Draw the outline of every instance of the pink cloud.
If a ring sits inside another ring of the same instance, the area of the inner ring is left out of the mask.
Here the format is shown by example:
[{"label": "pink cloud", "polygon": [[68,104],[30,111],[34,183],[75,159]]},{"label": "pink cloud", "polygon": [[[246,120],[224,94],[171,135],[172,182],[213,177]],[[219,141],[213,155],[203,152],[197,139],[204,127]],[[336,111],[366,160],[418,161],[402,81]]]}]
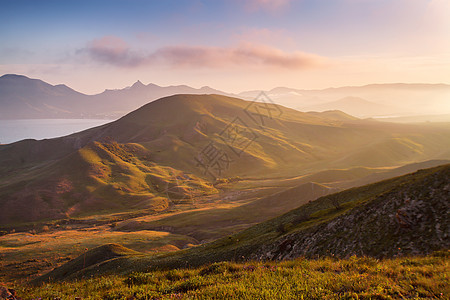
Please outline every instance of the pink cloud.
[{"label": "pink cloud", "polygon": [[132,53],[128,44],[124,41],[118,37],[114,36],[107,36],[94,40],[88,43],[87,47],[80,52],[87,52],[88,54],[93,60],[109,64],[113,64],[123,66],[133,66],[138,65],[142,62],[142,58]]},{"label": "pink cloud", "polygon": [[323,57],[316,55],[298,51],[289,53],[279,49],[263,45],[247,43],[243,43],[233,47],[186,46],[186,45],[162,47],[153,52],[148,54],[144,54],[132,51],[125,42],[116,37],[106,37],[92,41],[89,43],[87,48],[80,52],[87,53],[92,60],[121,67],[134,67],[150,65],[154,65],[167,66],[177,68],[213,68],[246,67],[259,66],[286,69],[301,69],[319,67],[329,64],[329,60]]},{"label": "pink cloud", "polygon": [[263,10],[272,11],[279,10],[288,6],[292,0],[246,0],[246,8],[250,10],[251,11]]}]

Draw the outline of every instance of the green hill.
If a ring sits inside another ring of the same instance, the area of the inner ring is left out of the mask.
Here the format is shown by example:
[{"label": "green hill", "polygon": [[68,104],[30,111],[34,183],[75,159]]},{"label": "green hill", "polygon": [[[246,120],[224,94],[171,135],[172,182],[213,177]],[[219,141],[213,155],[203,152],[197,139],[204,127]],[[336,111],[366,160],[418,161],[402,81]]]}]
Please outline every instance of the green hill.
[{"label": "green hill", "polygon": [[397,166],[432,159],[449,159],[449,153],[441,150],[450,148],[450,124],[424,126],[380,123],[344,117],[339,120],[326,114],[308,114],[268,103],[251,102],[219,95],[176,95],[154,101],[114,122],[64,137],[40,141],[28,140],[0,146],[0,224],[7,224],[133,210],[147,210],[151,213],[182,205],[189,209],[185,200],[194,197],[219,192],[214,185],[217,179],[251,178],[257,181],[270,178],[281,179],[334,168]]},{"label": "green hill", "polygon": [[38,280],[78,278],[84,276],[114,273],[121,274],[137,271],[148,271],[161,268],[176,268],[201,265],[218,261],[258,259],[266,260],[287,259],[303,256],[309,257],[326,256],[345,257],[353,255],[380,257],[392,257],[401,255],[424,254],[443,249],[448,249],[450,245],[448,234],[449,227],[448,218],[448,202],[450,198],[449,184],[450,180],[450,165],[444,165],[395,178],[325,196],[306,204],[283,215],[252,227],[232,236],[220,239],[214,242],[185,250],[161,255],[132,255],[107,261],[64,276],[59,276],[58,268]]}]

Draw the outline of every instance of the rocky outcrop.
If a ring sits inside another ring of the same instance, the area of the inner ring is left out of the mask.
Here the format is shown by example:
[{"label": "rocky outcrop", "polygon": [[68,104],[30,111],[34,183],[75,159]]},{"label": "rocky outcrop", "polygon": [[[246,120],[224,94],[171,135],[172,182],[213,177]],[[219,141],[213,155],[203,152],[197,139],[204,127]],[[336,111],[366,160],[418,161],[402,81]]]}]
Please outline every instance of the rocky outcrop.
[{"label": "rocky outcrop", "polygon": [[332,220],[307,229],[284,236],[275,243],[264,246],[253,255],[253,259],[290,259],[301,256],[310,257],[326,255],[342,257],[353,255],[365,255],[381,258],[408,254],[409,255],[425,254],[438,250],[450,248],[449,230],[450,192],[450,165],[428,176],[420,176],[420,172],[409,181],[388,191]]},{"label": "rocky outcrop", "polygon": [[16,292],[14,289],[10,289],[6,287],[2,286],[0,286],[0,300],[20,300],[21,298],[16,297]]}]

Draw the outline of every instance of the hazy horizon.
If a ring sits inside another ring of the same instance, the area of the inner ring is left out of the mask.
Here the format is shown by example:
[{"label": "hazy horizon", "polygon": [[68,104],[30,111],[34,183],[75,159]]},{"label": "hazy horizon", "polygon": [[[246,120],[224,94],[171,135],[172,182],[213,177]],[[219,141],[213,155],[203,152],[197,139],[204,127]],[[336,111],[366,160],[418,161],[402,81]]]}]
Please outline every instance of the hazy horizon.
[{"label": "hazy horizon", "polygon": [[90,96],[97,95],[107,91],[115,91],[130,88],[137,83],[141,83],[146,86],[151,85],[156,85],[160,87],[168,87],[187,86],[196,89],[207,88],[211,88],[219,91],[237,95],[252,92],[269,92],[276,89],[283,88],[295,90],[316,91],[331,89],[348,88],[384,85],[436,85],[434,86],[443,85],[450,86],[450,81],[446,82],[379,82],[370,82],[358,84],[341,85],[317,87],[300,87],[283,85],[275,86],[264,86],[251,89],[236,90],[236,91],[221,89],[213,85],[191,85],[182,82],[175,84],[176,83],[158,84],[157,82],[149,81],[145,81],[139,78],[136,79],[119,86],[111,86],[102,90],[90,93],[76,88],[69,83],[60,81],[56,82],[48,81],[42,78],[26,74],[14,73],[1,73],[0,77],[11,75],[24,76],[30,79],[40,80],[55,86],[60,85],[64,85],[80,93]]},{"label": "hazy horizon", "polygon": [[[38,78],[32,78],[22,75],[9,74],[0,77],[0,105],[4,108],[0,113],[0,119],[116,119],[129,113],[148,103],[161,98],[178,94],[216,94],[230,96],[252,101],[257,100],[262,95],[270,102],[300,111],[307,112],[314,111],[319,112],[338,110],[358,118],[383,118],[390,117],[392,121],[407,122],[411,123],[428,121],[433,122],[450,122],[450,85],[440,84],[375,84],[311,90],[280,87],[264,91],[260,90],[247,91],[235,94],[227,90],[219,90],[209,87],[194,88],[188,85],[177,85],[159,86],[152,83],[145,84],[139,81],[124,88],[115,88],[93,95],[86,95],[67,84],[59,85],[52,85]],[[421,117],[405,119],[402,117],[417,117]],[[396,120],[392,117],[401,118]]]}]

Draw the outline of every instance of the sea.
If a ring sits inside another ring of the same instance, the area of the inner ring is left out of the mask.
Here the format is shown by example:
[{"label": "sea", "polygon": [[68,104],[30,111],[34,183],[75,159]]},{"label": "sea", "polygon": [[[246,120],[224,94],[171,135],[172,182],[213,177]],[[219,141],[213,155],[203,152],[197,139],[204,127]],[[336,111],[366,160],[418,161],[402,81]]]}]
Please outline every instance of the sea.
[{"label": "sea", "polygon": [[7,144],[19,141],[25,139],[34,139],[38,140],[59,137],[67,135],[105,124],[115,120],[101,119],[21,119],[19,120],[0,120],[0,144]]}]

